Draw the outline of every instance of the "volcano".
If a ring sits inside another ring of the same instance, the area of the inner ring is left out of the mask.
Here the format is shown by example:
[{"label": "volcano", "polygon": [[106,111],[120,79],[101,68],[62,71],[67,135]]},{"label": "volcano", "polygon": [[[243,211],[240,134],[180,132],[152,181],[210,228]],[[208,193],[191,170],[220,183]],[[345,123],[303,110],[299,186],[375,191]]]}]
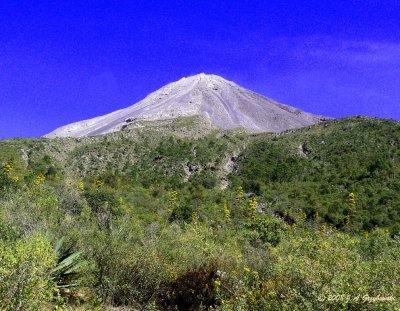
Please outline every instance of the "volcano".
[{"label": "volcano", "polygon": [[63,126],[46,135],[47,138],[64,137],[76,137],[100,135],[121,130],[138,120],[154,121],[172,119],[180,117],[201,116],[209,119],[211,123],[222,129],[244,128],[254,132],[273,132],[278,133],[286,130],[304,127],[325,120],[325,117],[320,116],[305,112],[296,108],[282,104],[242,87],[217,75],[202,74],[196,75],[184,78],[169,84],[152,93],[142,100],[132,106],[101,116]]}]

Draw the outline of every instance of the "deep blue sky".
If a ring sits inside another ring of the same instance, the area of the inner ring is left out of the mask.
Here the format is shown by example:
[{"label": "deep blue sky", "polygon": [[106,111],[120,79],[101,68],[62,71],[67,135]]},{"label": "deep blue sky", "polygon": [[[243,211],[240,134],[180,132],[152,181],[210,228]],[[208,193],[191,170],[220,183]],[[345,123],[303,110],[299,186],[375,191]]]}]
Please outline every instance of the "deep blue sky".
[{"label": "deep blue sky", "polygon": [[50,1],[22,1],[0,1],[0,138],[15,137],[35,137],[43,135],[62,125],[108,113],[135,103],[160,87],[182,77],[202,72],[217,74],[268,97],[313,113],[336,117],[358,114],[400,119],[400,0],[330,1],[318,0],[296,1],[218,1],[214,0],[192,1]]}]

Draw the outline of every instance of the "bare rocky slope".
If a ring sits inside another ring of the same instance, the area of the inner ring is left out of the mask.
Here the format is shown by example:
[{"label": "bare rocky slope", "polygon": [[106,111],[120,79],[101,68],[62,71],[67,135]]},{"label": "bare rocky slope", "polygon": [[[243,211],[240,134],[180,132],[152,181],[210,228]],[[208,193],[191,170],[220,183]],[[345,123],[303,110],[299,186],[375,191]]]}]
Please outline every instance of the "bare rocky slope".
[{"label": "bare rocky slope", "polygon": [[178,117],[201,116],[206,118],[214,125],[223,129],[244,128],[256,132],[281,132],[286,130],[304,127],[326,119],[274,101],[215,75],[207,75],[202,73],[191,77],[183,78],[178,81],[171,83],[152,93],[141,101],[131,106],[100,117],[74,123],[61,127],[46,135],[47,138],[64,137],[77,137],[98,135],[117,131],[137,125],[139,120],[153,121],[173,119]]}]

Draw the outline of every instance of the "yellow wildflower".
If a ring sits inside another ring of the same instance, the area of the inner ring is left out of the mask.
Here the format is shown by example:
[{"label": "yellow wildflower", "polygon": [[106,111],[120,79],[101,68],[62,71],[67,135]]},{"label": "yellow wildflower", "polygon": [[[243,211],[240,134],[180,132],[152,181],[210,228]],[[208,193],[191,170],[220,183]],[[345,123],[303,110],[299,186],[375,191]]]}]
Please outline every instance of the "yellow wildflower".
[{"label": "yellow wildflower", "polygon": [[253,197],[249,199],[248,206],[248,210],[249,218],[253,220],[255,220],[254,219],[256,215],[258,203],[256,198],[254,197]]},{"label": "yellow wildflower", "polygon": [[12,173],[10,172],[14,169],[14,165],[13,161],[10,161],[6,163],[3,167],[3,171],[7,174]]},{"label": "yellow wildflower", "polygon": [[224,205],[224,215],[227,222],[230,223],[232,222],[231,217],[230,211],[228,207],[227,202],[225,202]]},{"label": "yellow wildflower", "polygon": [[38,187],[45,181],[45,177],[44,174],[40,173],[42,174],[40,174],[37,176],[36,177],[34,180],[34,184],[37,188]]},{"label": "yellow wildflower", "polygon": [[81,191],[85,190],[84,189],[84,185],[83,181],[79,181],[78,184],[78,189]]},{"label": "yellow wildflower", "polygon": [[99,188],[98,189],[102,187],[104,183],[104,180],[101,178],[99,177],[94,180],[94,184],[95,188]]}]

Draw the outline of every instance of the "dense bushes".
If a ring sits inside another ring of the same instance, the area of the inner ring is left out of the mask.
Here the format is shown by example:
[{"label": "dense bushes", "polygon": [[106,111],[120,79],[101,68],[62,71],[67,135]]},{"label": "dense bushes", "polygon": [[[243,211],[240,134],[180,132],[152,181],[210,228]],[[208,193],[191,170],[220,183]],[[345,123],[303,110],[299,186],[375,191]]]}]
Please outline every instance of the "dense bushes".
[{"label": "dense bushes", "polygon": [[310,220],[317,216],[340,229],[344,229],[349,212],[347,197],[350,193],[356,193],[356,209],[351,226],[352,231],[372,231],[376,226],[389,228],[392,235],[399,231],[400,213],[399,207],[400,197],[398,176],[400,172],[400,128],[397,122],[385,120],[375,120],[364,118],[341,120],[334,120],[327,124],[320,124],[269,140],[262,136],[248,146],[245,152],[239,157],[238,169],[232,176],[235,185],[242,184],[247,192],[254,192],[265,197],[275,204],[276,208],[286,212],[295,209],[302,209]]},{"label": "dense bushes", "polygon": [[[114,141],[103,136],[65,156],[70,162],[61,165],[56,159],[57,151],[48,157],[40,153],[40,149],[53,150],[42,141],[35,150],[33,141],[29,147],[33,158],[25,167],[10,150],[19,151],[23,142],[14,142],[13,148],[0,150],[0,162],[3,167],[12,159],[17,163],[13,169],[5,168],[0,174],[0,309],[70,309],[121,308],[149,310],[316,310],[321,309],[344,310],[398,310],[400,292],[399,193],[398,128],[389,122],[364,123],[356,119],[317,126],[280,136],[262,135],[250,136],[239,157],[231,156],[243,139],[211,136],[191,141],[172,137],[159,140],[146,139],[137,143],[128,140]],[[235,165],[230,177],[231,187],[220,189],[221,178],[226,178],[225,164],[228,160]],[[137,156],[133,162],[125,161],[122,168],[111,163],[130,155],[132,148]],[[96,155],[105,153],[105,164]],[[82,168],[67,166],[78,161]],[[58,247],[61,236],[66,248]],[[378,149],[369,148],[373,143]]]},{"label": "dense bushes", "polygon": [[48,240],[44,237],[40,235],[35,235],[13,242],[9,241],[5,242],[0,240],[0,308],[3,310],[35,310],[42,309],[51,302],[55,293],[55,286],[50,278],[49,271],[55,266],[55,260],[51,246]]},{"label": "dense bushes", "polygon": [[[231,193],[227,191],[220,192],[203,189],[201,194],[193,197],[195,216],[174,219],[171,204],[177,207],[188,203],[185,189],[173,196],[162,190],[155,192],[141,188],[133,188],[129,196],[103,186],[91,189],[91,182],[81,191],[78,186],[64,186],[77,188],[74,195],[82,208],[72,210],[64,203],[65,191],[52,191],[51,182],[45,182],[40,191],[36,190],[30,194],[18,193],[9,195],[2,205],[0,230],[3,238],[1,246],[1,284],[8,284],[1,289],[2,300],[9,303],[10,299],[39,308],[59,304],[78,307],[82,302],[86,308],[98,304],[139,308],[156,308],[170,310],[198,310],[211,308],[225,310],[271,310],[300,307],[307,310],[322,308],[351,309],[356,310],[367,306],[389,310],[397,305],[392,301],[371,301],[341,302],[327,300],[330,295],[338,294],[344,297],[397,297],[399,290],[399,265],[400,243],[383,230],[375,230],[364,236],[338,232],[331,228],[297,217],[295,225],[273,215],[249,213],[249,204],[240,190]],[[48,239],[38,232],[45,232],[55,242],[59,236],[65,236],[72,248],[68,248],[68,255],[81,250],[86,263],[78,269],[79,286],[57,293],[56,286],[61,283],[51,275],[59,259],[53,251]],[[12,288],[19,289],[18,295]],[[17,207],[21,211],[16,215]]]},{"label": "dense bushes", "polygon": [[[317,233],[305,231],[282,241],[278,246],[269,250],[272,263],[269,271],[262,273],[245,267],[242,276],[226,275],[219,284],[221,310],[281,310],[289,309],[314,310],[361,310],[365,308],[373,310],[394,310],[400,306],[399,296],[400,248],[399,241],[394,240],[386,233],[379,230],[367,238],[353,237],[340,233],[321,231]],[[384,245],[378,250],[374,249],[377,244]]]},{"label": "dense bushes", "polygon": [[258,217],[252,221],[245,224],[246,231],[245,231],[248,238],[252,245],[256,247],[266,243],[276,246],[287,234],[288,229],[288,225],[283,222],[275,217],[267,215],[263,217]]}]

